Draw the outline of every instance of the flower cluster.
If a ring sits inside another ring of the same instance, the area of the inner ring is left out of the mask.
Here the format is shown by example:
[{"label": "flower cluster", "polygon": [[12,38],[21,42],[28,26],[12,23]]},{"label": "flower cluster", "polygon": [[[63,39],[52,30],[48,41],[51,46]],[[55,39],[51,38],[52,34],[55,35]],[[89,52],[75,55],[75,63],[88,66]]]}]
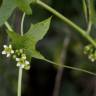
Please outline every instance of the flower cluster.
[{"label": "flower cluster", "polygon": [[94,46],[90,45],[86,45],[88,46],[85,46],[84,50],[84,54],[87,54],[89,59],[93,62],[96,61],[96,48],[95,50]]},{"label": "flower cluster", "polygon": [[7,45],[2,46],[4,47],[4,51],[3,49],[2,54],[6,54],[6,57],[10,57],[12,53],[13,55],[14,51],[12,48],[12,45],[7,46]]},{"label": "flower cluster", "polygon": [[27,61],[26,53],[25,55],[23,49],[15,50],[12,49],[12,45],[10,44],[9,46],[5,45],[2,47],[4,47],[4,51],[3,49],[2,54],[5,54],[7,58],[8,57],[13,56],[13,57],[16,61],[17,62],[17,66],[23,68],[27,70],[30,69],[30,65],[29,61]]},{"label": "flower cluster", "polygon": [[30,68],[29,63],[30,62],[26,60],[26,55],[24,54],[22,54],[20,58],[16,58],[17,64],[17,66],[20,66],[22,68],[29,69]]}]

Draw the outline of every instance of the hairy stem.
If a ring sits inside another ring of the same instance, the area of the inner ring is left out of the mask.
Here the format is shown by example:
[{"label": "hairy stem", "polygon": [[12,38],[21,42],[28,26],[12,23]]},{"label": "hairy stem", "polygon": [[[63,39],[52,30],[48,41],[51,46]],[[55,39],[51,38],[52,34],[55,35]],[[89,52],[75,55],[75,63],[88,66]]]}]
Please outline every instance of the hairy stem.
[{"label": "hairy stem", "polygon": [[96,43],[93,38],[91,38],[87,33],[86,35],[86,31],[85,31],[74,23],[70,20],[55,10],[46,4],[39,0],[37,0],[37,2],[36,3],[44,8],[52,13],[64,22],[66,23],[75,29],[84,37],[95,47],[96,47]]}]

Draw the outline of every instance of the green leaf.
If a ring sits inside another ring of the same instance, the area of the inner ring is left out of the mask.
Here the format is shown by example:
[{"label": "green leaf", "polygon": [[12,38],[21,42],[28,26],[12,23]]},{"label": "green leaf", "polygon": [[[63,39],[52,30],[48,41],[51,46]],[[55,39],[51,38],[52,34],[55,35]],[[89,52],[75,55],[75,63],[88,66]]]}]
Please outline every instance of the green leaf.
[{"label": "green leaf", "polygon": [[[49,28],[50,24],[51,18],[49,18],[39,23],[33,25],[33,23],[31,26],[29,30],[24,36],[28,38],[26,41],[25,45],[27,52],[27,53],[31,53],[32,56],[30,57],[34,57],[40,59],[44,59],[44,58],[40,53],[35,50],[36,43],[40,40],[43,39],[43,38],[47,32]],[[29,46],[28,47],[28,45],[29,45]],[[31,50],[31,51],[30,52],[30,50]]]},{"label": "green leaf", "polygon": [[13,0],[3,0],[2,4],[0,8],[0,27],[3,23],[4,25],[4,22],[8,19],[12,12],[15,8],[16,6],[14,2],[13,4]]},{"label": "green leaf", "polygon": [[6,22],[4,21],[8,21],[7,20],[10,16],[13,11],[16,7],[20,7],[18,8],[20,9],[26,13],[27,14],[32,14],[32,12],[29,4],[33,1],[31,0],[30,1],[29,3],[29,0],[3,0],[3,1],[0,7],[0,26],[4,24]]},{"label": "green leaf", "polygon": [[13,49],[19,49],[24,47],[24,44],[21,42],[24,42],[24,38],[15,32],[9,31],[7,31],[8,35],[12,41],[13,42],[11,42],[13,47],[15,48]]},{"label": "green leaf", "polygon": [[21,36],[18,34],[17,33],[8,31],[8,33],[7,31],[8,35],[12,41],[13,47],[13,48],[17,49],[15,48],[20,49],[22,49],[23,48],[29,60],[31,59],[31,57],[37,58],[40,59],[47,60],[45,59],[44,58],[37,50],[36,52],[36,48],[35,48],[38,41],[42,39],[43,39],[43,38],[47,32],[49,28],[51,19],[50,17],[49,19],[47,19],[39,23],[32,25],[31,26],[31,27],[27,33],[22,36]]},{"label": "green leaf", "polygon": [[27,51],[25,48],[25,52],[28,58],[28,60],[31,60],[32,57],[43,60],[47,61],[46,60],[42,54],[35,49],[36,50],[31,50],[27,49]]},{"label": "green leaf", "polygon": [[32,11],[30,6],[29,3],[32,3],[28,1],[30,0],[15,0],[15,2],[19,8],[20,9],[27,14],[30,14],[28,15],[32,14]]},{"label": "green leaf", "polygon": [[28,0],[29,5],[31,3],[36,3],[38,1],[36,0]]},{"label": "green leaf", "polygon": [[32,24],[29,30],[25,35],[26,36],[33,36],[33,37],[35,41],[36,42],[40,40],[44,37],[48,30],[50,25],[51,17],[50,18],[45,20],[41,22],[36,24]]}]

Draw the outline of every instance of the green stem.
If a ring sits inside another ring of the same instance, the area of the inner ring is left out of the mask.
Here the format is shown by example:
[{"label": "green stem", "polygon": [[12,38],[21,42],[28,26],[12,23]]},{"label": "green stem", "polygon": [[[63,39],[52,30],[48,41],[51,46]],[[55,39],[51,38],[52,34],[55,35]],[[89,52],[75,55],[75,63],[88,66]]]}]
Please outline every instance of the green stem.
[{"label": "green stem", "polygon": [[74,23],[70,20],[68,19],[64,16],[52,8],[46,4],[39,0],[37,0],[37,2],[36,3],[41,6],[44,7],[44,8],[52,13],[64,22],[66,23],[75,29],[84,37],[95,47],[96,47],[96,44],[94,40],[87,34],[86,35],[86,31],[85,31]]},{"label": "green stem", "polygon": [[77,71],[84,72],[84,73],[88,73],[88,74],[96,76],[96,73],[94,73],[90,71],[88,71],[84,69],[73,67],[65,65],[59,64],[56,63],[46,59],[44,60],[46,61],[57,66],[65,68],[70,69]]},{"label": "green stem", "polygon": [[23,68],[19,67],[19,71],[18,78],[18,90],[17,88],[18,92],[17,96],[21,96],[21,92],[22,80],[22,69]]},{"label": "green stem", "polygon": [[[18,92],[18,95],[16,96],[21,96],[22,83],[22,74],[23,70],[20,66],[19,69],[19,73],[18,77],[19,75],[18,80],[18,90],[17,88]],[[21,24],[21,35],[22,37],[24,33],[23,32],[23,25],[25,16],[25,12],[22,17]]]},{"label": "green stem", "polygon": [[[22,83],[22,74],[23,70],[20,66],[19,68],[19,72],[18,83],[18,90],[17,88],[18,92],[18,95],[16,96],[21,96]],[[24,33],[23,30],[23,26],[24,24],[25,12],[22,17],[21,24],[21,35],[22,37]]]},{"label": "green stem", "polygon": [[23,31],[23,27],[25,15],[25,12],[22,17],[21,24],[21,36],[23,36],[24,32]]},{"label": "green stem", "polygon": [[92,25],[91,20],[88,24],[87,33],[90,34]]},{"label": "green stem", "polygon": [[7,27],[9,31],[13,31],[13,30],[7,21],[6,23],[5,21],[5,26]]},{"label": "green stem", "polygon": [[91,5],[90,0],[87,1],[88,5],[88,10],[89,17],[88,20],[89,18],[88,23],[87,33],[90,34],[92,25],[91,16],[92,14],[91,9]]},{"label": "green stem", "polygon": [[88,22],[88,18],[87,11],[87,5],[86,0],[82,0],[83,10],[86,22]]}]

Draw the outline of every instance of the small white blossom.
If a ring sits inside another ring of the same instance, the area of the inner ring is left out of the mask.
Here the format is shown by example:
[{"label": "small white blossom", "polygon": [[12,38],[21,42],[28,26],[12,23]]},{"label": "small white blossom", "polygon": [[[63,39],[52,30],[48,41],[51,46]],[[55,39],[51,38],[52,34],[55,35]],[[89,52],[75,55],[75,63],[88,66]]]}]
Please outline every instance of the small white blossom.
[{"label": "small white blossom", "polygon": [[17,64],[17,68],[18,67],[24,68],[24,65],[18,62]]},{"label": "small white blossom", "polygon": [[13,55],[14,51],[12,48],[12,45],[7,46],[7,45],[2,46],[4,47],[4,51],[3,49],[2,54],[6,54],[6,57],[10,57],[12,53]]},{"label": "small white blossom", "polygon": [[96,61],[94,60],[96,59],[91,59],[92,62]]},{"label": "small white blossom", "polygon": [[26,55],[24,54],[22,54],[22,59],[26,60],[24,59],[26,59]]},{"label": "small white blossom", "polygon": [[18,68],[19,67],[24,68],[30,64],[29,61],[26,60],[26,56],[27,55],[23,54],[22,53],[21,58],[16,58]]},{"label": "small white blossom", "polygon": [[23,53],[23,49],[20,49],[19,52],[22,53]]},{"label": "small white blossom", "polygon": [[27,61],[25,61],[26,65],[29,65],[29,61],[25,60]]},{"label": "small white blossom", "polygon": [[91,61],[92,62],[96,61],[95,60],[94,55],[90,54],[92,55],[89,55],[88,57]]}]

